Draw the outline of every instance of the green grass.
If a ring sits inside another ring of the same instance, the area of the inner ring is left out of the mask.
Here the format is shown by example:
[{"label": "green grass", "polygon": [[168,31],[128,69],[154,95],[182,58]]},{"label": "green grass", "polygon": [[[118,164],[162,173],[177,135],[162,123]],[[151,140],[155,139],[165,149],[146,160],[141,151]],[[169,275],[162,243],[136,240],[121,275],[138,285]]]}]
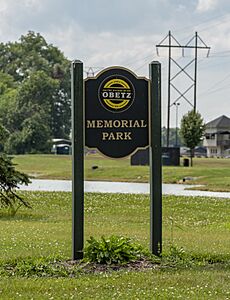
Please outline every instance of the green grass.
[{"label": "green grass", "polygon": [[[8,273],[5,266],[16,263],[24,268],[29,268],[31,262],[42,260],[66,260],[71,258],[71,193],[37,192],[24,192],[23,194],[32,204],[33,210],[21,208],[15,217],[9,217],[5,210],[0,210],[0,226],[1,230],[0,247],[0,277],[0,299],[124,299],[226,299],[230,298],[229,282],[230,278],[230,199],[222,199],[199,197],[185,197],[167,196],[163,197],[163,263],[152,270],[132,271],[125,270],[94,274],[78,273],[72,278],[59,274],[51,277],[47,274],[36,276]],[[144,195],[100,194],[85,194],[85,240],[92,235],[97,238],[114,234],[127,236],[140,243],[147,248],[149,244],[149,197]],[[170,256],[170,249],[173,244],[178,250],[183,246],[185,259],[180,261],[177,256]]]},{"label": "green grass", "polygon": [[229,288],[229,273],[225,270],[218,269],[202,270],[197,269],[192,272],[189,270],[171,270],[155,272],[149,271],[141,273],[120,272],[111,274],[106,274],[82,276],[79,278],[58,278],[54,279],[44,278],[35,279],[15,278],[3,279],[0,283],[0,290],[2,290],[0,296],[2,300],[21,299],[77,299],[96,299],[103,300],[118,299],[122,300],[139,299],[161,299],[165,300],[170,299],[178,299],[199,300],[207,299],[224,300],[229,299],[230,295]]},{"label": "green grass", "polygon": [[[177,183],[185,177],[191,177],[195,179],[186,183],[205,185],[199,189],[214,191],[230,191],[230,159],[200,158],[194,158],[194,167],[183,167],[163,166],[163,183]],[[116,181],[139,182],[148,182],[149,178],[149,166],[131,166],[128,158],[118,160],[110,159],[97,155],[87,155],[85,158],[85,176],[86,180],[99,180]],[[71,179],[71,156],[59,155],[60,156],[50,155],[17,155],[14,159],[18,169],[29,174],[35,178],[46,179]],[[98,166],[98,168],[93,171],[92,166]]]},{"label": "green grass", "polygon": [[32,177],[42,179],[71,179],[71,156],[61,155],[23,155],[15,155],[13,162],[17,165],[17,169],[24,172],[28,174]]}]

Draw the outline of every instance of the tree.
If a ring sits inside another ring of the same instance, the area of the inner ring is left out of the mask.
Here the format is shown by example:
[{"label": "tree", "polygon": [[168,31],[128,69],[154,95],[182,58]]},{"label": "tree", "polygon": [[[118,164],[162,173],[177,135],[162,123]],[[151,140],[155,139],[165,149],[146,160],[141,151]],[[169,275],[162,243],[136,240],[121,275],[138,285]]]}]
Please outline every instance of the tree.
[{"label": "tree", "polygon": [[0,124],[0,152],[2,151],[4,147],[4,143],[5,143],[9,136],[9,132],[4,126]]},{"label": "tree", "polygon": [[191,149],[190,150],[190,158],[191,166],[193,165],[192,158],[194,155],[194,151],[195,147],[199,144],[204,133],[205,127],[204,121],[203,120],[199,112],[194,112],[196,111],[192,110],[182,117],[181,124],[180,135],[182,136],[185,146],[186,146]]},{"label": "tree", "polygon": [[9,42],[5,44],[1,43],[0,46],[0,61],[1,71],[12,76],[16,82],[20,82],[29,77],[33,73],[37,71],[43,71],[49,76],[60,80],[66,83],[66,79],[69,78],[69,61],[65,58],[63,53],[56,47],[51,44],[48,44],[44,38],[38,33],[32,32],[34,31],[29,31],[26,35],[22,35],[19,40],[19,42]]},{"label": "tree", "polygon": [[4,94],[7,91],[12,88],[15,88],[16,84],[15,85],[14,79],[13,77],[1,71],[0,72],[0,95]]},{"label": "tree", "polygon": [[[7,74],[0,71],[0,119],[1,125],[6,128],[5,129],[9,131],[9,134],[11,132],[13,119],[11,118],[15,115],[16,99],[17,87],[17,83],[14,82],[14,78],[11,76]],[[13,117],[16,118],[18,117]]]},{"label": "tree", "polygon": [[9,208],[12,215],[15,215],[20,206],[23,205],[29,208],[31,208],[30,204],[21,196],[16,193],[16,189],[17,189],[19,184],[23,184],[27,185],[31,182],[30,181],[27,175],[16,170],[12,162],[12,158],[10,158],[4,155],[0,155],[0,208],[5,207]]},{"label": "tree", "polygon": [[24,120],[22,124],[22,131],[17,130],[13,132],[5,144],[5,148],[4,148],[7,153],[13,154],[18,153],[16,154],[35,153],[49,153],[51,148],[50,132],[49,128],[44,120],[44,114],[39,113],[35,113],[30,117]]},{"label": "tree", "polygon": [[50,143],[53,136],[52,128],[53,120],[53,114],[51,113],[54,109],[54,101],[49,100],[55,98],[55,93],[59,86],[59,82],[55,79],[51,78],[42,71],[39,71],[32,74],[29,78],[24,80],[17,89],[13,91],[9,91],[0,97],[1,104],[0,107],[0,118],[2,122],[7,128],[11,134],[5,144],[5,152],[12,154],[19,154],[41,152],[50,152],[51,147]]},{"label": "tree", "polygon": [[[18,42],[0,43],[0,120],[5,127],[10,133],[8,144],[8,150],[10,141],[14,144],[12,148],[17,149],[16,144],[18,144],[20,149],[25,148],[23,139],[29,141],[25,137],[25,127],[34,114],[45,114],[39,118],[45,122],[46,131],[48,140],[56,137],[68,138],[70,133],[71,123],[70,76],[70,61],[64,57],[63,53],[56,47],[51,44],[48,44],[40,34],[29,31],[26,35],[22,35]],[[29,148],[33,149],[39,148],[39,144],[29,147],[28,142],[25,151],[27,152]],[[12,135],[17,138],[17,143],[13,142]],[[36,149],[40,152],[41,149]]]},{"label": "tree", "polygon": [[[12,162],[12,158],[8,157],[4,154],[0,154],[0,207],[6,207],[10,208],[10,212],[14,215],[17,211],[20,206],[23,205],[30,208],[30,204],[21,196],[16,193],[16,189],[17,189],[19,184],[26,184],[30,183],[29,178],[27,175],[16,170]],[[9,136],[9,132],[0,124],[0,144],[1,148]]]}]

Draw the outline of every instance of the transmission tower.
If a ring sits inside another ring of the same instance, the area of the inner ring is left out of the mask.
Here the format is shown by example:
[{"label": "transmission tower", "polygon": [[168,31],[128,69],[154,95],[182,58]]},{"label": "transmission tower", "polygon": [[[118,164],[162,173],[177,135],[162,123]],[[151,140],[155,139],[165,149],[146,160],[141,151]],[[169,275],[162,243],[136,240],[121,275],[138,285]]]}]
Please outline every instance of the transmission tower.
[{"label": "transmission tower", "polygon": [[87,77],[94,77],[95,73],[94,68],[92,67],[88,67],[86,71],[85,70]]},{"label": "transmission tower", "polygon": [[86,67],[84,71],[85,72],[87,77],[94,77],[97,72],[103,69],[103,67],[93,67],[89,66],[91,67]]},{"label": "transmission tower", "polygon": [[[211,48],[207,46],[197,33],[184,45],[180,44],[176,38],[171,34],[170,30],[166,37],[156,46],[156,51],[158,56],[159,54],[158,48],[168,48],[168,94],[167,117],[167,147],[169,147],[169,141],[170,119],[170,110],[171,106],[177,103],[181,98],[187,102],[187,103],[193,107],[194,111],[196,111],[197,97],[197,66],[198,62],[197,58],[198,54],[198,49],[203,49],[207,50],[207,58]],[[184,49],[189,48],[194,50],[194,58],[188,63],[183,67],[176,61],[172,57],[172,48],[182,48],[182,56],[184,56]],[[173,83],[173,80],[178,77],[179,74],[184,74],[191,82],[191,84],[185,91],[181,92],[179,88]],[[180,69],[172,78],[171,73],[171,68],[172,64],[176,65]],[[178,97],[171,102],[171,87],[178,93]],[[192,77],[187,71],[188,67],[194,63],[194,74]],[[189,101],[187,94],[193,87],[193,101]]]}]

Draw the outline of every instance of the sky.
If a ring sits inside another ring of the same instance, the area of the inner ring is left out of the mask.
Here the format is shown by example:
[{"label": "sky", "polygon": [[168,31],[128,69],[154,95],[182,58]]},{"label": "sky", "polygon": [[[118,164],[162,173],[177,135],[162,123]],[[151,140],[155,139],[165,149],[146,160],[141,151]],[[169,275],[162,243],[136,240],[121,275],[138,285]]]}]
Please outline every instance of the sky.
[{"label": "sky", "polygon": [[[191,40],[190,45],[195,45],[194,41],[195,31],[199,35],[198,46],[206,45],[211,48],[209,55],[207,49],[198,49],[197,90],[197,109],[201,114],[205,122],[212,120],[222,115],[230,116],[229,94],[230,90],[230,0],[224,0],[89,0],[0,0],[0,42],[18,41],[21,35],[25,35],[29,31],[39,32],[46,40],[50,44],[57,46],[69,60],[80,59],[84,64],[85,77],[90,70],[95,74],[104,68],[111,66],[123,66],[133,71],[139,76],[144,76],[148,78],[149,62],[154,61],[160,61],[162,71],[162,125],[167,125],[168,81],[168,49],[161,47],[156,52],[156,45],[169,43],[167,36],[170,30],[172,35],[181,45],[185,45]],[[172,48],[172,58],[175,62],[171,62],[171,83],[182,93],[188,89],[193,83],[187,75],[181,73],[172,81],[172,77],[180,70],[178,65],[182,68],[189,64],[185,71],[194,79],[194,49],[186,49],[183,57],[181,49]],[[189,102],[193,103],[193,88],[185,94],[187,101],[183,98],[177,99],[179,95],[171,85],[171,104],[177,100],[178,106],[172,105],[170,109],[170,127],[176,127],[176,115],[178,111],[178,126],[182,116],[193,108]]]}]

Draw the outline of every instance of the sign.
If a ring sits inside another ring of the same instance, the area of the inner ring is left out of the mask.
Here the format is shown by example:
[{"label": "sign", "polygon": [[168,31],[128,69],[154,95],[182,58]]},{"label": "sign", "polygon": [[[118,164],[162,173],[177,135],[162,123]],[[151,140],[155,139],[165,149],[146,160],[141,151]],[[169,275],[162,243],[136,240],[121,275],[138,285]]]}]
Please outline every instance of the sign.
[{"label": "sign", "polygon": [[149,81],[144,78],[138,78],[134,73],[127,69],[120,67],[112,67],[106,69],[101,72],[94,78],[87,78],[85,81],[85,143],[88,148],[96,148],[103,154],[112,158],[121,158],[134,153],[137,149],[149,147]]},{"label": "sign", "polygon": [[[117,158],[123,157],[129,155],[138,148],[150,147],[150,224],[150,248],[152,253],[161,257],[162,249],[162,188],[161,147],[161,68],[160,63],[153,61],[149,66],[150,74],[150,81],[144,78],[138,78],[135,74],[128,70],[120,67],[109,68],[103,71],[95,78],[88,78],[83,85],[83,63],[79,60],[72,62],[71,71],[72,124],[72,227],[72,260],[83,259],[84,237],[84,141],[86,139],[86,145],[91,148],[96,148],[104,154],[110,157]],[[150,95],[150,105],[148,105],[148,97]],[[84,140],[84,131],[87,137]],[[149,87],[150,82],[150,93],[148,91]]]}]

